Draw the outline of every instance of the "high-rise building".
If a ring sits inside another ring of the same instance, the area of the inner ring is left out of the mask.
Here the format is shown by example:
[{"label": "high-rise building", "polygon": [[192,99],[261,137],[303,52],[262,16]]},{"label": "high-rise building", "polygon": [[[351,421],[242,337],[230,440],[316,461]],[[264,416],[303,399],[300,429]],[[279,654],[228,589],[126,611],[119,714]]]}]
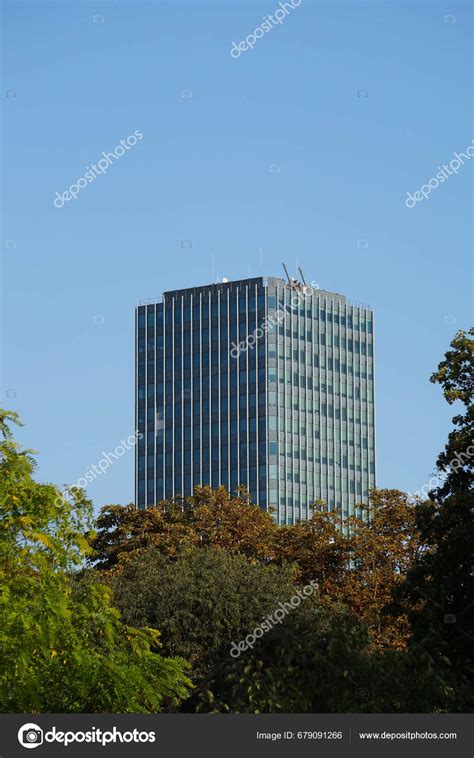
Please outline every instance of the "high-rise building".
[{"label": "high-rise building", "polygon": [[261,277],[165,292],[160,300],[140,302],[136,311],[136,422],[142,437],[136,448],[136,502],[140,509],[176,495],[191,495],[196,484],[223,485],[231,491],[245,484],[253,501],[265,509],[272,505],[280,525],[309,517],[309,505],[319,498],[350,516],[355,504],[368,502],[368,490],[375,485],[373,313],[367,305],[349,302],[346,297],[290,280]]}]

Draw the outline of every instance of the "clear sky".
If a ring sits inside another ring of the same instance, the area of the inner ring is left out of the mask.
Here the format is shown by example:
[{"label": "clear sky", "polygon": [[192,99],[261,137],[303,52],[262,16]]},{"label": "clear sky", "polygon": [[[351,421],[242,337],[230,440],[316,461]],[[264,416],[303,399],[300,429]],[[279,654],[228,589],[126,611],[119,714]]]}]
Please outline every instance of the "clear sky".
[{"label": "clear sky", "polygon": [[[98,2],[4,2],[3,146],[5,171],[2,256],[3,334],[2,404],[19,411],[26,425],[20,440],[39,451],[39,478],[69,484],[134,430],[134,308],[138,300],[159,296],[164,290],[210,283],[213,269],[217,277],[281,276],[283,259],[294,274],[297,260],[308,280],[374,307],[376,321],[377,485],[417,490],[429,479],[455,414],[429,379],[456,330],[471,325],[472,163],[462,166],[410,210],[405,206],[406,192],[415,192],[472,142],[472,5],[455,2],[315,2],[305,0],[237,59],[230,55],[232,42],[239,43],[279,7],[277,2]],[[133,499],[134,455],[129,451],[87,488],[96,505]],[[137,129],[144,138],[59,209],[52,200]]]}]

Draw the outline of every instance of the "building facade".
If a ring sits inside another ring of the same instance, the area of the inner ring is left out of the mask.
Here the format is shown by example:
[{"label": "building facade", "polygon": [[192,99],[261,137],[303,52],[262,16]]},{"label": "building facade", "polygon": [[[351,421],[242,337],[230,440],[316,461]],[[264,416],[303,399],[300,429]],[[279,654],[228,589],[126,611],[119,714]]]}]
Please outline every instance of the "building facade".
[{"label": "building facade", "polygon": [[136,503],[141,509],[177,495],[190,495],[196,485],[224,486],[232,492],[241,484],[248,488],[252,501],[265,509],[272,506],[279,524],[293,523],[310,515],[309,505],[319,498],[350,516],[356,503],[368,503],[368,490],[375,486],[375,442],[373,313],[367,305],[350,303],[344,296],[283,279],[261,277],[167,292],[160,300],[142,302],[136,310],[136,428],[143,434],[136,447]]}]

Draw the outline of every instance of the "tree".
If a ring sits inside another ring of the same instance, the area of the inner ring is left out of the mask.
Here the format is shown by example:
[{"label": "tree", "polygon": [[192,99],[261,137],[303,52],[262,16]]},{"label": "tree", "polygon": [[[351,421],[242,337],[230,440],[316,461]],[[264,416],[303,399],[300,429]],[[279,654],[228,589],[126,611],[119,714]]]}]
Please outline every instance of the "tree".
[{"label": "tree", "polygon": [[273,539],[277,527],[272,518],[271,512],[267,512],[251,503],[249,495],[243,487],[239,488],[237,498],[230,495],[224,487],[218,487],[214,490],[209,487],[199,487],[194,490],[194,496],[188,499],[187,515],[202,544],[222,547],[232,554],[244,555],[252,562],[269,562],[275,557]]},{"label": "tree", "polygon": [[233,498],[223,487],[216,488],[202,487],[196,489],[193,496],[184,500],[164,501],[147,510],[138,510],[132,507],[107,506],[98,518],[98,533],[91,543],[95,551],[91,560],[101,570],[119,572],[149,546],[154,546],[165,556],[176,556],[178,552],[196,547],[221,547],[233,555],[243,555],[253,562],[269,565],[293,564],[295,584],[306,584],[313,580],[317,581],[322,602],[342,602],[367,625],[374,645],[402,649],[409,634],[408,620],[401,609],[397,618],[385,613],[385,605],[391,601],[392,591],[402,580],[417,548],[414,510],[403,493],[396,490],[374,490],[371,494],[371,519],[367,518],[362,506],[357,514],[344,522],[339,512],[328,510],[324,503],[315,503],[310,520],[281,528],[273,522],[270,515],[248,501],[245,493]]},{"label": "tree", "polygon": [[[245,651],[240,657],[229,661],[224,679],[226,687],[225,700],[233,712],[262,713],[309,713],[359,711],[364,704],[358,696],[362,690],[365,694],[371,664],[367,632],[363,625],[342,606],[320,602],[316,594],[303,601],[298,608],[288,613],[285,619],[257,640],[252,650]],[[215,699],[218,706],[223,701],[218,692]]]},{"label": "tree", "polygon": [[342,589],[348,571],[352,548],[351,541],[342,530],[342,519],[338,511],[329,511],[323,502],[316,502],[309,520],[276,529],[274,534],[275,554],[277,563],[290,562],[297,568],[297,580],[305,584],[313,579],[317,581],[322,596],[329,595],[333,598],[337,593],[338,589]]},{"label": "tree", "polygon": [[415,524],[415,510],[404,493],[397,490],[372,490],[371,495],[370,518],[367,518],[368,507],[358,506],[355,515],[344,521],[337,511],[330,512],[322,503],[315,504],[311,518],[307,521],[278,529],[275,534],[276,552],[278,559],[288,561],[297,567],[297,578],[304,583],[313,578],[317,580],[322,601],[341,602],[355,615],[367,625],[372,643],[377,646],[403,649],[409,635],[408,619],[401,608],[396,618],[386,613],[394,588],[403,580],[418,548],[418,539]]},{"label": "tree", "polygon": [[189,711],[208,709],[225,690],[225,673],[232,660],[230,652],[233,641],[238,642],[260,623],[262,618],[295,593],[292,571],[289,567],[276,568],[253,563],[242,555],[234,555],[219,547],[208,548],[196,547],[182,551],[173,557],[163,555],[156,546],[135,554],[134,560],[125,563],[120,574],[108,573],[108,580],[113,589],[115,602],[127,623],[139,627],[144,626],[160,628],[165,654],[182,657],[190,661],[195,689],[184,708]]},{"label": "tree", "polygon": [[[115,601],[127,622],[137,626],[147,625],[160,628],[165,654],[184,656],[191,662],[195,689],[180,709],[189,712],[375,712],[431,710],[432,702],[439,698],[439,686],[427,656],[410,658],[404,653],[374,649],[365,626],[342,603],[322,602],[318,591],[306,592],[295,584],[291,566],[268,566],[249,561],[246,557],[229,553],[221,548],[194,548],[170,557],[153,547],[142,552],[124,566],[120,574],[108,573],[108,581],[113,589]],[[239,642],[244,642],[248,649],[239,651]]]},{"label": "tree", "polygon": [[171,500],[140,511],[132,503],[126,506],[110,505],[103,507],[96,522],[96,530],[89,534],[89,541],[92,549],[88,561],[100,570],[119,572],[128,561],[133,561],[138,553],[152,546],[156,547],[165,555],[175,555],[179,549],[197,544],[198,536],[191,528],[181,503],[176,500]]},{"label": "tree", "polygon": [[138,510],[132,505],[126,506],[110,505],[103,508],[97,520],[97,534],[91,535],[90,542],[93,552],[90,562],[101,569],[119,571],[127,560],[135,557],[138,552],[154,545],[165,555],[175,555],[180,549],[211,545],[224,548],[232,554],[242,554],[255,561],[268,561],[274,557],[272,539],[276,527],[270,514],[251,504],[242,489],[236,497],[229,494],[223,486],[215,489],[205,486],[195,488],[193,496],[183,499],[178,498],[162,502],[144,510]]},{"label": "tree", "polygon": [[353,517],[347,521],[352,532],[351,547],[351,566],[345,576],[343,591],[339,596],[356,616],[367,624],[372,642],[380,648],[404,649],[410,636],[410,629],[406,607],[400,605],[396,613],[389,613],[393,592],[402,583],[420,550],[418,532],[415,521],[415,508],[409,501],[407,495],[397,490],[371,490],[370,508],[359,507],[359,511],[367,510],[370,514],[370,518]]},{"label": "tree", "polygon": [[472,546],[474,542],[473,446],[472,434],[474,413],[473,404],[473,341],[463,332],[459,332],[452,341],[451,348],[430,380],[442,386],[445,397],[449,403],[460,402],[465,406],[465,412],[454,416],[455,428],[449,435],[445,449],[438,458],[438,470],[445,475],[445,482],[427,500],[416,505],[416,521],[423,550],[417,555],[404,583],[397,594],[398,599],[411,604],[410,620],[412,628],[411,650],[428,653],[445,684],[442,708],[449,710],[472,710],[474,703],[474,577],[472,565]]},{"label": "tree", "polygon": [[227,696],[235,712],[324,713],[345,712],[382,713],[433,712],[442,695],[440,683],[428,657],[390,650],[374,650],[365,626],[341,604],[321,604],[317,598],[311,598],[270,633],[261,638],[249,655],[234,662],[226,678],[231,688]]},{"label": "tree", "polygon": [[81,489],[73,488],[64,494],[54,485],[37,483],[33,478],[35,463],[31,450],[22,450],[12,438],[10,423],[19,423],[18,415],[0,410],[0,648],[0,710],[10,712],[152,712],[177,703],[188,694],[190,682],[185,673],[186,663],[179,658],[169,659],[159,655],[159,632],[152,629],[136,629],[123,624],[117,611],[111,606],[111,591],[101,584],[93,583],[76,589],[70,576],[84,561],[90,549],[85,532],[90,529],[92,507]]},{"label": "tree", "polygon": [[473,402],[474,382],[473,360],[474,344],[474,327],[467,333],[459,331],[451,342],[451,349],[446,353],[445,358],[438,366],[438,370],[430,377],[430,382],[442,385],[444,397],[450,405],[460,401],[465,407],[465,412],[456,414],[453,419],[454,429],[450,432],[444,451],[440,453],[437,462],[437,468],[445,478],[444,484],[433,493],[438,499],[457,492],[465,492],[472,489],[474,478],[473,460],[474,456],[474,406]]}]

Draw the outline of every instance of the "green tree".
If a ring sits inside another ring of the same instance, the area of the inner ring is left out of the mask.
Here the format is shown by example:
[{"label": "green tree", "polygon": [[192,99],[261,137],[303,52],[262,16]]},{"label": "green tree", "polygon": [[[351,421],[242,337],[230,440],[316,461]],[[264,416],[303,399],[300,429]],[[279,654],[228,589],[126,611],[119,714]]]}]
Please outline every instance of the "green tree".
[{"label": "green tree", "polygon": [[0,410],[0,710],[8,712],[149,712],[176,704],[187,695],[190,683],[185,673],[185,662],[178,658],[168,659],[159,654],[159,632],[152,629],[135,629],[122,624],[119,612],[111,606],[111,590],[99,583],[76,587],[70,576],[82,565],[90,549],[85,535],[91,524],[91,504],[79,488],[63,493],[54,485],[37,483],[33,478],[35,463],[31,450],[22,450],[12,438],[10,423],[19,423],[18,415]]},{"label": "green tree", "polygon": [[454,427],[450,433],[444,450],[440,454],[437,461],[437,468],[444,477],[444,484],[433,494],[439,499],[457,492],[466,492],[472,489],[474,478],[474,406],[473,402],[474,382],[474,363],[473,359],[474,347],[474,327],[467,332],[459,331],[451,342],[451,349],[446,353],[445,358],[438,366],[438,370],[430,377],[430,382],[441,385],[445,399],[449,404],[460,403],[464,404],[464,412],[457,413],[452,420]]},{"label": "green tree", "polygon": [[459,332],[452,341],[451,348],[430,380],[442,386],[445,397],[449,403],[461,402],[466,409],[453,418],[455,427],[448,437],[448,443],[438,459],[438,470],[445,475],[444,483],[430,494],[430,498],[416,505],[416,520],[423,549],[416,558],[397,597],[411,603],[410,619],[412,628],[411,651],[427,652],[444,683],[444,695],[438,706],[444,710],[471,710],[474,706],[474,577],[472,555],[474,540],[474,509],[473,476],[474,446],[472,436],[474,412],[473,405],[473,340],[463,332]]},{"label": "green tree", "polygon": [[[340,602],[323,601],[316,590],[294,608],[286,607],[287,615],[253,638],[248,636],[279,609],[297,596],[293,567],[258,564],[241,555],[233,555],[221,548],[195,548],[170,556],[164,556],[158,548],[153,547],[138,554],[124,566],[120,574],[107,572],[107,579],[114,591],[114,599],[127,623],[137,626],[147,625],[160,628],[165,654],[185,657],[191,662],[195,690],[179,709],[188,712],[348,712],[429,711],[440,696],[439,685],[427,655],[410,658],[405,652],[376,650],[365,626]],[[251,647],[237,655],[237,644],[247,639]]]},{"label": "green tree", "polygon": [[374,650],[366,627],[341,604],[321,604],[316,597],[309,599],[296,611],[287,616],[284,622],[260,639],[252,651],[231,664],[225,680],[231,689],[226,696],[236,712],[324,713],[343,712],[385,713],[431,712],[442,695],[440,683],[427,655],[411,655],[401,651],[388,651]]},{"label": "green tree", "polygon": [[[222,697],[227,669],[233,660],[230,655],[232,642],[238,642],[260,623],[263,616],[272,612],[280,601],[284,602],[294,595],[293,571],[287,566],[280,569],[250,562],[245,556],[232,554],[219,547],[208,548],[196,547],[182,551],[173,557],[163,555],[158,548],[153,547],[136,554],[133,561],[128,561],[119,575],[112,573],[106,574],[114,592],[114,601],[128,624],[138,627],[145,626],[160,629],[164,652],[172,656],[185,657],[191,664],[195,689],[185,707],[187,711],[212,709],[218,697]],[[225,704],[232,710],[232,704],[224,700]]]}]

